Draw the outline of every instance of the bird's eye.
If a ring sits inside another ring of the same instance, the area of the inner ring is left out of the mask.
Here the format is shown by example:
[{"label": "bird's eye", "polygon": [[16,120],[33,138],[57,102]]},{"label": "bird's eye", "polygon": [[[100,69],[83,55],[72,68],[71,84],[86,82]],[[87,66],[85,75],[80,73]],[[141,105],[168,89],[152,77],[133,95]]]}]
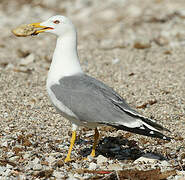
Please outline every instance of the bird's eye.
[{"label": "bird's eye", "polygon": [[55,20],[54,22],[53,20],[53,23],[58,24],[61,22],[59,20]]}]

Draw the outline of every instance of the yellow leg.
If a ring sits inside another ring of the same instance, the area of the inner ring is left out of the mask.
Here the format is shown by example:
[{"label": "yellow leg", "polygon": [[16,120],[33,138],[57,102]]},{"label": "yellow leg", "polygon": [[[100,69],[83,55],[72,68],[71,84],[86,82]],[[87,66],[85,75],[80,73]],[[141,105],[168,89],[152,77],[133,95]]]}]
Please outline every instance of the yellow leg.
[{"label": "yellow leg", "polygon": [[65,159],[65,162],[67,162],[71,161],[71,157],[70,159],[72,149],[75,142],[76,136],[76,131],[73,131],[72,134],[70,145],[67,156]]},{"label": "yellow leg", "polygon": [[99,137],[99,133],[97,128],[95,128],[94,141],[91,154],[90,154],[93,158],[95,155],[95,149],[98,142]]}]

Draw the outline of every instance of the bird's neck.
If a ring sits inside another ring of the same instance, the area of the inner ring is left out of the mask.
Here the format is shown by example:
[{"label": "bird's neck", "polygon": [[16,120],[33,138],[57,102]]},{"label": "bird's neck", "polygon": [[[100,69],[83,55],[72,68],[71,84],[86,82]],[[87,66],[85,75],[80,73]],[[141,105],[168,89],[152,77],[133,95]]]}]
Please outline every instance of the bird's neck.
[{"label": "bird's neck", "polygon": [[74,34],[70,36],[58,37],[55,50],[53,56],[52,61],[49,72],[48,77],[48,81],[59,81],[62,77],[67,76],[75,75],[76,74],[83,73],[79,62],[77,50],[77,45],[76,34]]}]

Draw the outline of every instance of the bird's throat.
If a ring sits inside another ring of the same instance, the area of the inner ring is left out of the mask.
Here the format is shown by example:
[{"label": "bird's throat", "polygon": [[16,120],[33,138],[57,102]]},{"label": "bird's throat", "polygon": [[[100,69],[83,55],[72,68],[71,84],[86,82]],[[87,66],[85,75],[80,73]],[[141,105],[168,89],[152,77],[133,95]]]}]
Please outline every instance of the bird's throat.
[{"label": "bird's throat", "polygon": [[55,50],[53,56],[52,62],[50,68],[48,76],[48,81],[51,79],[57,81],[61,79],[61,78],[65,76],[69,76],[81,73],[83,73],[80,65],[77,50],[77,45],[76,36],[67,36],[63,37],[58,37]]}]

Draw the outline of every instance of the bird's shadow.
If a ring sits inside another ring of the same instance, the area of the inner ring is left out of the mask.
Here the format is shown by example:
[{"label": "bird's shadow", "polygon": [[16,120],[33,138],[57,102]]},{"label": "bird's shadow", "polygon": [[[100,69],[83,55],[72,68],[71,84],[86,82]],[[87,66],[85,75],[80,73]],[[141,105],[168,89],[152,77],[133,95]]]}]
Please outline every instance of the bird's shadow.
[{"label": "bird's shadow", "polygon": [[[162,160],[166,160],[166,159],[163,155],[150,152],[145,153],[144,151],[144,149],[139,148],[136,141],[126,139],[120,136],[116,137],[106,137],[100,140],[98,146],[97,144],[96,152],[96,156],[101,155],[102,155],[105,157],[120,160],[135,160],[142,156],[146,157],[145,156],[145,155],[149,158],[153,158],[158,157],[156,158]],[[90,148],[85,148],[79,151],[81,152],[79,152],[82,156],[86,157],[91,154],[92,147]],[[94,142],[90,141],[85,141],[81,139],[79,139],[77,143],[78,144],[91,144]],[[150,157],[147,155],[150,154]]]}]

